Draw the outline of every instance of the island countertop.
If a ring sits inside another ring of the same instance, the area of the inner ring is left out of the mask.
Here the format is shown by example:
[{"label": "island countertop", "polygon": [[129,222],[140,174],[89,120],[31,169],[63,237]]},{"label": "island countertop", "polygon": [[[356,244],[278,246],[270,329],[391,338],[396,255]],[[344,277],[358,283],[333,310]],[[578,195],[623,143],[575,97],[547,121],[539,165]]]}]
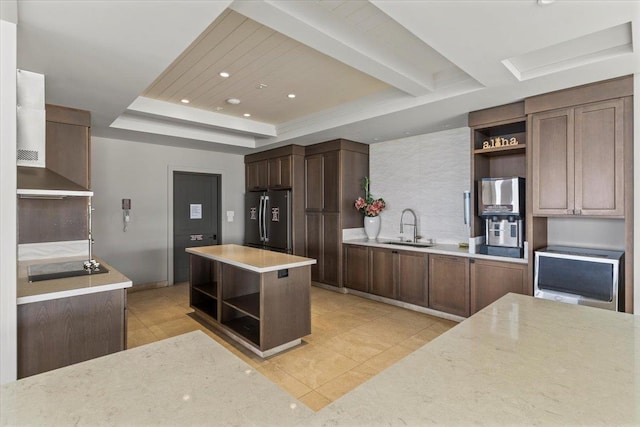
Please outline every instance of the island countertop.
[{"label": "island countertop", "polygon": [[508,294],[321,410],[314,413],[201,332],[195,332],[53,371],[5,385],[0,388],[0,425],[157,425],[198,425],[216,423],[222,425],[375,426],[465,425],[640,425],[640,365],[640,317],[601,309],[566,304],[514,294]]},{"label": "island countertop", "polygon": [[241,268],[259,273],[263,273],[315,264],[317,260],[308,258],[277,252],[231,244],[221,245],[187,248],[186,252],[196,255],[235,266]]},{"label": "island countertop", "polygon": [[28,282],[28,267],[31,265],[73,261],[85,261],[87,257],[77,257],[54,258],[18,262],[17,293],[17,305],[50,300],[126,288],[133,286],[132,281],[114,268],[100,259],[95,259],[106,267],[109,271],[105,273],[39,281],[35,282]]}]

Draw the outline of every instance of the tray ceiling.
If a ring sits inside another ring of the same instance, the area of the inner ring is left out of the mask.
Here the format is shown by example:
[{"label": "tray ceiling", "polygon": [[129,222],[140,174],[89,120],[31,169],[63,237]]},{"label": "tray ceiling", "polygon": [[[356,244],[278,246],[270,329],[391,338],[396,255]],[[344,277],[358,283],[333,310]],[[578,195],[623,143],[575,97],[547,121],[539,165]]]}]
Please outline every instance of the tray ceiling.
[{"label": "tray ceiling", "polygon": [[[92,111],[92,135],[129,140],[242,153],[293,143],[305,145],[337,137],[370,143],[466,125],[467,112],[513,102],[542,93],[640,72],[640,21],[640,1],[558,1],[546,5],[534,0],[505,1],[253,0],[115,2],[106,0],[85,2],[18,0],[18,67],[46,75],[46,102]],[[224,102],[231,97],[241,100],[237,107]],[[231,74],[227,79],[219,77],[221,70]]]},{"label": "tray ceiling", "polygon": [[[252,120],[278,124],[391,88],[388,84],[361,72],[231,10],[226,10],[141,94],[146,97],[178,104],[183,99],[188,99],[190,107],[242,117],[245,112],[251,114]],[[230,98],[238,99],[241,104],[233,105],[225,102]],[[231,76],[223,79],[219,72],[228,72]],[[296,98],[288,98],[288,94],[294,94]]]}]

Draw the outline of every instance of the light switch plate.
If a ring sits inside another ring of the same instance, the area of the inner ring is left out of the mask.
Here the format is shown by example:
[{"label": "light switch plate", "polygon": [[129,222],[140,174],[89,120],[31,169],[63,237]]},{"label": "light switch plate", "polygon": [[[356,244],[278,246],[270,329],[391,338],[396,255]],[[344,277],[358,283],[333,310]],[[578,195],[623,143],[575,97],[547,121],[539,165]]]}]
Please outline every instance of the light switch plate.
[{"label": "light switch plate", "polygon": [[234,211],[226,211],[227,218],[227,222],[233,222],[234,217],[235,213]]}]

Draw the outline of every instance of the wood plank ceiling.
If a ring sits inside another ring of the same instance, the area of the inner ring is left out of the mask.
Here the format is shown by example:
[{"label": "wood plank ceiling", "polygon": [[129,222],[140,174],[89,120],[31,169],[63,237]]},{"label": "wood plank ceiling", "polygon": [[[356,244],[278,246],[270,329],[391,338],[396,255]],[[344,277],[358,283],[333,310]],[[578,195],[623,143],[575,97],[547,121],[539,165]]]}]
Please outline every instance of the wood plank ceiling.
[{"label": "wood plank ceiling", "polygon": [[[246,113],[251,114],[251,120],[279,124],[342,104],[380,91],[389,90],[390,86],[231,10],[226,10],[141,94],[150,98],[179,104],[182,99],[188,99],[190,107],[241,117]],[[237,98],[242,102],[238,105],[231,105],[225,102],[229,98]],[[225,79],[218,74],[223,71],[228,72],[231,76]],[[290,93],[297,95],[294,99],[287,98]]]}]

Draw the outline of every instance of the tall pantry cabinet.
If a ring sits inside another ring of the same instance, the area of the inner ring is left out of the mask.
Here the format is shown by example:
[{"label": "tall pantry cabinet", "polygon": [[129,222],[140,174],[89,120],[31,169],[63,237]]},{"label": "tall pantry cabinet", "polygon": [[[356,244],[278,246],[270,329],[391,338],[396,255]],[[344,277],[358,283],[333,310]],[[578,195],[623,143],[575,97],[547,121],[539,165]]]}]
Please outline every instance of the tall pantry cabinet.
[{"label": "tall pantry cabinet", "polygon": [[524,100],[528,123],[528,138],[531,142],[531,155],[529,161],[532,188],[531,209],[534,218],[545,219],[549,217],[561,218],[565,221],[583,217],[601,218],[623,222],[625,234],[624,241],[625,260],[624,287],[620,289],[621,297],[620,311],[633,312],[633,169],[633,75],[536,96]]},{"label": "tall pantry cabinet", "polygon": [[306,234],[306,256],[317,260],[311,271],[311,280],[335,286],[342,286],[343,278],[342,229],[362,227],[362,214],[355,209],[354,204],[356,198],[363,195],[362,183],[364,177],[369,174],[369,145],[341,139],[306,147],[305,164],[305,212]]}]

